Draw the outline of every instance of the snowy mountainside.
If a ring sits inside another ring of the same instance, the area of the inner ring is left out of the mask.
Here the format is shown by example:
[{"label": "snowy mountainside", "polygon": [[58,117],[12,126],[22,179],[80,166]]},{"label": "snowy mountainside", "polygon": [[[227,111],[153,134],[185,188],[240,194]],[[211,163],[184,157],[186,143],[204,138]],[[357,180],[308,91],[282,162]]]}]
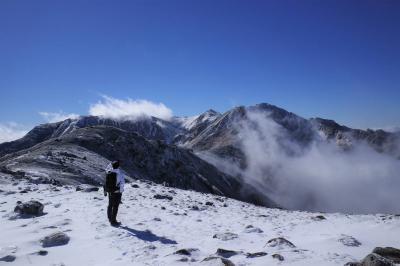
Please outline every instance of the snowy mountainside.
[{"label": "snowy mountainside", "polygon": [[[184,118],[174,117],[168,121],[153,117],[142,117],[132,120],[121,120],[92,116],[82,116],[78,118],[37,126],[21,139],[0,144],[0,171],[39,176],[48,176],[65,182],[98,183],[104,162],[118,158],[127,163],[121,167],[131,175],[161,183],[166,182],[173,186],[205,192],[218,193],[222,190],[224,195],[254,203],[261,201],[263,205],[273,206],[276,201],[280,206],[293,209],[357,212],[363,213],[378,212],[394,213],[399,209],[390,202],[396,202],[398,197],[392,192],[398,183],[398,164],[396,160],[400,159],[400,135],[380,130],[359,130],[339,125],[335,121],[318,118],[306,119],[271,104],[263,103],[252,106],[238,106],[222,114],[211,109],[197,116]],[[346,200],[355,191],[364,198],[360,201]],[[340,207],[334,199],[334,195],[339,192],[345,194]],[[323,166],[322,170],[315,166],[314,161]],[[347,206],[358,201],[357,206]],[[333,174],[340,169],[340,176]],[[146,145],[134,145],[146,141]],[[333,186],[327,183],[336,185],[334,194]]]},{"label": "snowy mountainside", "polygon": [[[6,257],[12,262],[0,262],[5,265],[94,265],[98,266],[137,265],[324,265],[343,265],[348,262],[361,260],[377,246],[399,246],[398,237],[400,233],[400,217],[395,215],[355,215],[315,213],[264,208],[223,197],[167,187],[147,182],[135,181],[126,187],[118,217],[122,224],[120,228],[110,227],[106,217],[107,200],[100,191],[94,192],[75,191],[75,187],[44,184],[33,184],[26,181],[19,181],[14,178],[2,177],[1,183],[0,222],[2,233],[0,240],[0,259]],[[44,203],[44,215],[36,217],[18,217],[13,211],[17,201],[25,202],[31,200],[36,200]],[[64,232],[69,238],[68,243],[53,247],[44,247],[40,240],[55,232]],[[168,195],[170,199],[157,199],[154,195]]]},{"label": "snowy mountainside", "polygon": [[75,130],[58,138],[53,138],[38,144],[29,149],[4,156],[0,161],[0,171],[16,176],[20,175],[26,179],[54,179],[65,184],[75,184],[84,183],[97,185],[103,182],[105,166],[111,161],[120,158],[122,168],[127,174],[136,178],[147,179],[159,183],[166,183],[171,186],[226,196],[267,206],[277,206],[267,196],[257,192],[252,186],[243,184],[237,179],[220,171],[212,165],[194,155],[191,151],[172,145],[167,144],[161,141],[149,140],[135,133],[108,126],[90,126]]},{"label": "snowy mountainside", "polygon": [[81,128],[97,126],[105,126],[114,127],[129,132],[134,132],[150,140],[162,140],[168,143],[172,142],[174,137],[184,130],[178,124],[153,117],[141,117],[134,120],[118,120],[93,116],[82,116],[76,119],[67,119],[61,122],[44,124],[35,127],[22,138],[13,142],[0,143],[0,157],[4,155],[30,148],[37,144],[50,139],[65,136]]}]

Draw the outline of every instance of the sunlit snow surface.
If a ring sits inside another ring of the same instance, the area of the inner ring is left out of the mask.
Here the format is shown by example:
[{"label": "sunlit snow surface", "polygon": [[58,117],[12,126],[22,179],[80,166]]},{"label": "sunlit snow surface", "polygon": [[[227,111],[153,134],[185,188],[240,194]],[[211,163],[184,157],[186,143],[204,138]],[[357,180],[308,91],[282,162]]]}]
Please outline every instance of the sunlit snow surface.
[{"label": "sunlit snow surface", "polygon": [[[392,215],[364,215],[322,214],[327,220],[319,220],[313,219],[322,213],[298,212],[264,208],[233,200],[195,192],[169,188],[137,181],[138,189],[127,185],[118,218],[123,223],[120,228],[110,227],[106,217],[107,198],[103,196],[101,191],[88,193],[75,191],[75,187],[57,189],[51,185],[32,185],[23,181],[16,185],[1,183],[0,218],[1,235],[0,240],[0,257],[12,254],[18,258],[12,263],[0,262],[3,265],[185,265],[212,265],[202,260],[216,253],[218,248],[237,251],[241,254],[228,258],[236,265],[342,265],[347,262],[361,259],[371,252],[376,246],[398,246],[400,231],[400,217]],[[27,201],[31,199],[45,203],[44,215],[39,217],[13,220],[13,210],[17,201]],[[62,230],[72,238],[67,245],[42,249],[39,240],[48,234]],[[270,247],[265,244],[274,237],[284,237],[295,245],[295,248],[281,247]],[[339,240],[345,236],[353,237],[362,243],[359,247],[346,246]],[[237,234],[237,238],[225,241],[212,237],[216,234],[226,232]],[[173,252],[183,248],[199,249],[190,256],[177,255]],[[258,258],[247,258],[246,253],[262,252],[269,254]],[[155,194],[170,195],[172,200],[153,198]],[[286,259],[281,262],[271,256],[276,253],[280,254]],[[48,250],[47,257],[33,254],[40,250]],[[29,186],[33,191],[25,194],[18,193]],[[212,202],[215,206],[208,206],[205,202]],[[251,224],[256,230],[245,228]],[[197,206],[200,210],[193,210],[192,206]],[[7,194],[14,190],[16,194]]]}]

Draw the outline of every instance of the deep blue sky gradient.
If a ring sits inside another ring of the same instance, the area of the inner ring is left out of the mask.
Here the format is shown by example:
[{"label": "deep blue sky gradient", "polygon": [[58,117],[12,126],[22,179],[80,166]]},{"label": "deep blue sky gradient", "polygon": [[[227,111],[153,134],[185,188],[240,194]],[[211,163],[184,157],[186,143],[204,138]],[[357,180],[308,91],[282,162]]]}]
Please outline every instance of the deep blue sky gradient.
[{"label": "deep blue sky gradient", "polygon": [[400,125],[400,1],[293,1],[286,0],[266,1],[256,0],[252,1],[214,0],[105,1],[39,0],[35,1],[1,0],[0,5],[0,122],[12,121],[32,125],[43,121],[37,112],[42,111],[60,111],[86,114],[90,105],[98,101],[101,94],[119,98],[145,99],[163,103],[172,109],[175,115],[193,115],[212,108],[222,112],[236,105],[248,105],[264,102],[272,103],[307,118],[317,116],[332,119],[352,127],[371,128]]}]

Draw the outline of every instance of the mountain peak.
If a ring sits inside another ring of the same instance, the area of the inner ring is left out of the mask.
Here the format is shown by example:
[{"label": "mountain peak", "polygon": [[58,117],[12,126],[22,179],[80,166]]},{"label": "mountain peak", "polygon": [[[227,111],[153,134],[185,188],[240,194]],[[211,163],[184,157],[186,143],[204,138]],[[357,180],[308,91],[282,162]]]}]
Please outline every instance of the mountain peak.
[{"label": "mountain peak", "polygon": [[221,114],[219,112],[213,109],[209,109],[202,114],[211,114],[216,115]]}]

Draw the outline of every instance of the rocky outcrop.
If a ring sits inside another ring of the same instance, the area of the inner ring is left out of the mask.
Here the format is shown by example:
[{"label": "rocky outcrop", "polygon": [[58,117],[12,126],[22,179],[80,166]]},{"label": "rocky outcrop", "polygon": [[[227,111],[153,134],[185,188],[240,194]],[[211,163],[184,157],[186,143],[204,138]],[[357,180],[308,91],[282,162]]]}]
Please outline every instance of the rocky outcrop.
[{"label": "rocky outcrop", "polygon": [[361,261],[361,265],[364,266],[394,266],[394,265],[393,261],[387,259],[375,253],[372,253],[368,255]]},{"label": "rocky outcrop", "polygon": [[372,253],[368,255],[360,262],[349,262],[344,265],[346,266],[393,266],[396,264],[400,263],[400,250],[395,248],[389,247],[381,248],[383,247],[378,247],[374,249]]},{"label": "rocky outcrop", "polygon": [[326,119],[318,118],[314,118],[309,120],[314,126],[317,130],[324,134],[328,140],[332,140],[336,142],[338,146],[342,147],[346,150],[352,148],[354,144],[360,141],[364,141],[378,152],[390,154],[396,158],[400,159],[400,134],[396,133],[387,132],[383,130],[373,130],[369,129],[365,130],[355,129],[340,125],[334,121]]},{"label": "rocky outcrop", "polygon": [[395,263],[400,264],[400,249],[395,248],[391,247],[376,247],[373,251],[373,253],[375,253],[387,259],[391,260]]}]

